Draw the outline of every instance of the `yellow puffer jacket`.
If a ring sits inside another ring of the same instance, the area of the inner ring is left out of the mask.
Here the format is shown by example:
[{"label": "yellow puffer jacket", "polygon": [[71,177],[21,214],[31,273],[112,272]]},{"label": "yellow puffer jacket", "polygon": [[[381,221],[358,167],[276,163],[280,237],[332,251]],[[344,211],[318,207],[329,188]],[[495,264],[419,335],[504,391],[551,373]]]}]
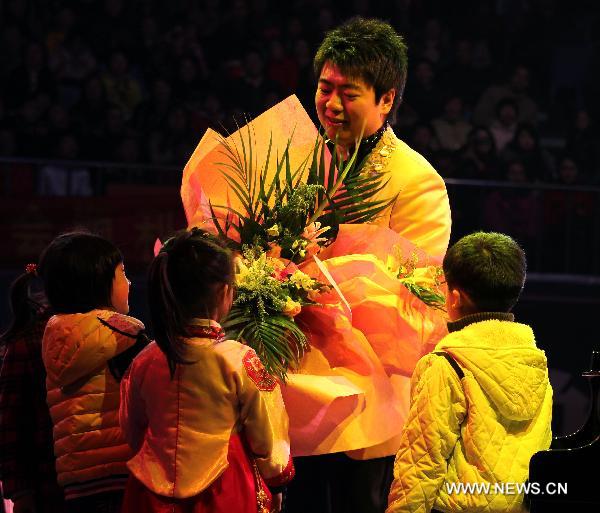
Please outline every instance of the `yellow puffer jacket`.
[{"label": "yellow puffer jacket", "polygon": [[[135,344],[135,337],[145,327],[137,319],[106,310],[94,310],[87,313],[54,315],[48,322],[43,339],[43,359],[47,374],[47,399],[53,424],[54,444],[58,481],[62,486],[110,476],[127,474],[126,462],[132,454],[119,428],[118,416],[119,404],[119,384],[110,371],[108,365],[109,360]],[[114,327],[116,331],[102,322]]]},{"label": "yellow puffer jacket", "polygon": [[[464,372],[463,380],[442,355],[430,354],[420,359],[412,379],[411,406],[396,459],[387,513],[412,512],[429,512],[432,508],[444,512],[523,512],[523,494],[516,489],[527,480],[529,460],[534,453],[548,448],[551,441],[552,390],[548,380],[546,357],[536,346],[532,330],[527,325],[501,320],[487,320],[473,323],[446,336],[434,349],[450,354]],[[470,486],[471,490],[457,487],[459,483]]]}]

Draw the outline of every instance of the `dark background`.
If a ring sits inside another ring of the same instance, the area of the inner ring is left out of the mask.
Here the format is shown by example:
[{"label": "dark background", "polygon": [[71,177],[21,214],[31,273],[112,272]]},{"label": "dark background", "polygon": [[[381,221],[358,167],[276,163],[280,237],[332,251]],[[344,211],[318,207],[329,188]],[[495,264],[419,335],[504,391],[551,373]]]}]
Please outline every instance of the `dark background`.
[{"label": "dark background", "polygon": [[0,235],[0,327],[7,324],[6,290],[10,282],[58,232],[82,224],[114,240],[122,249],[134,284],[131,295],[132,314],[146,320],[145,271],[155,240],[185,225],[178,188],[183,167],[206,128],[232,130],[237,120],[258,114],[294,92],[314,119],[311,58],[325,31],[354,14],[386,18],[406,39],[410,51],[407,89],[394,126],[396,133],[427,158],[447,181],[453,210],[453,239],[476,229],[492,229],[512,234],[527,250],[531,271],[524,295],[516,309],[517,319],[532,325],[549,359],[556,396],[555,425],[557,432],[573,431],[585,416],[586,383],[578,374],[587,368],[591,350],[600,346],[594,325],[600,306],[600,140],[596,122],[600,117],[600,9],[596,1],[438,0],[343,1],[325,0],[232,0],[96,0],[61,1],[7,0],[0,2]]}]

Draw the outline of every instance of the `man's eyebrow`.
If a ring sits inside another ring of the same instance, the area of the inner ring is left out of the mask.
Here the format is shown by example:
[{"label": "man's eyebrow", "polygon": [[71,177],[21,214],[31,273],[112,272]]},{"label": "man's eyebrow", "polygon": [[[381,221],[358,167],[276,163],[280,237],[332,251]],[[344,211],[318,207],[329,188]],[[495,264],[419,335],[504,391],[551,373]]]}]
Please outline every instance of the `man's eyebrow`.
[{"label": "man's eyebrow", "polygon": [[[351,82],[347,82],[340,84],[341,85],[339,86],[345,89],[352,89],[361,90],[362,88],[359,84]],[[319,83],[322,83],[329,86],[333,86],[336,85],[332,82],[328,80],[323,78],[319,78]]]}]

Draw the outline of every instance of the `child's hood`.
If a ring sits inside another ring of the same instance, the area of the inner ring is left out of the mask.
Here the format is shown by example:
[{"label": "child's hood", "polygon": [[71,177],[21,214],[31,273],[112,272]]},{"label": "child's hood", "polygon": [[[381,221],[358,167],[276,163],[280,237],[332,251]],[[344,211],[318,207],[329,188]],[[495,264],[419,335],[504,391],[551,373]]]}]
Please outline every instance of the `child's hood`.
[{"label": "child's hood", "polygon": [[546,357],[544,352],[536,347],[534,335],[530,327],[520,323],[494,320],[488,320],[471,324],[459,331],[451,333],[436,346],[436,351],[445,351],[453,356],[467,376],[470,373],[501,415],[508,419],[520,421],[533,418],[541,406],[549,386]]},{"label": "child's hood", "polygon": [[59,387],[70,385],[80,379],[85,378],[102,369],[110,359],[126,350],[136,342],[136,337],[144,328],[143,323],[137,319],[111,311],[103,310],[93,310],[86,313],[64,314],[55,315],[48,321],[43,340],[43,358],[49,380]]}]

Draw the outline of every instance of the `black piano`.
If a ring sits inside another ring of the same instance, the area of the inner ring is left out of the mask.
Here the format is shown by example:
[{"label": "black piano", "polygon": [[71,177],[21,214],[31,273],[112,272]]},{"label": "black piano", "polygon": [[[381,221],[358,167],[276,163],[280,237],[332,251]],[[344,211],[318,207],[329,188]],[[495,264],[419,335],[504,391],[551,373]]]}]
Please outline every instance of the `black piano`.
[{"label": "black piano", "polygon": [[526,497],[531,513],[600,513],[600,474],[598,466],[600,458],[600,351],[593,351],[590,370],[581,374],[588,380],[591,400],[589,414],[586,422],[577,432],[566,436],[553,438],[551,449],[534,454],[530,462],[529,481],[531,485],[537,483],[535,491],[540,493],[531,493]]}]

